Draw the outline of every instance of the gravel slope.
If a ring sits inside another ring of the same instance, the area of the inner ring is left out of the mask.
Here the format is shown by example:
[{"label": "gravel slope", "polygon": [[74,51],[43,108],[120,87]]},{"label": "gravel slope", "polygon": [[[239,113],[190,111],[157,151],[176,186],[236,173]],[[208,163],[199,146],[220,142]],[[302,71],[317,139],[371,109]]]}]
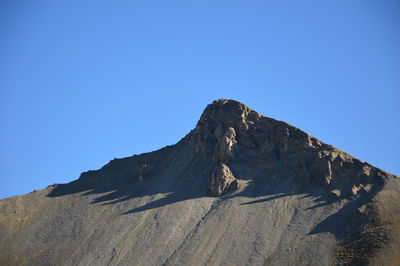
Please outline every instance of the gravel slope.
[{"label": "gravel slope", "polygon": [[[195,129],[178,143],[154,152],[113,160],[99,170],[85,172],[75,181],[68,184],[50,186],[46,189],[0,201],[0,265],[320,265],[351,264],[400,265],[399,256],[394,251],[399,248],[400,233],[400,184],[398,178],[357,159],[285,123],[264,117],[239,102],[219,99],[207,107]],[[230,171],[217,174],[215,170],[223,164]]]}]

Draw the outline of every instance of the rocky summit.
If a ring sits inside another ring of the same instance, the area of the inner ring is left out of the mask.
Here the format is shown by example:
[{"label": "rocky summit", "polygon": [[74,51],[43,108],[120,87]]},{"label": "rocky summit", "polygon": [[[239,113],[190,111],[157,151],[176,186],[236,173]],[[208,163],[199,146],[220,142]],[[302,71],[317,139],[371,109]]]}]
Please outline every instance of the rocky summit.
[{"label": "rocky summit", "polygon": [[72,183],[52,185],[42,190],[0,201],[0,265],[391,265],[400,265],[400,182],[398,177],[370,165],[286,123],[263,116],[238,101],[220,99],[207,106],[195,128],[178,143],[153,152],[113,160],[98,170],[85,172]]}]

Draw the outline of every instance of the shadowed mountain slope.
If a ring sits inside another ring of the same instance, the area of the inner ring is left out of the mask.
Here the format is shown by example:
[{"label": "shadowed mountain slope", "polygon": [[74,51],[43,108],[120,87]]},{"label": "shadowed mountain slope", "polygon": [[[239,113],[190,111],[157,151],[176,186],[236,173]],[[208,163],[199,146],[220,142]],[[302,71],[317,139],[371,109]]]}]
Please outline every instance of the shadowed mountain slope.
[{"label": "shadowed mountain slope", "polygon": [[400,257],[397,252],[400,241],[400,182],[398,178],[325,143],[286,123],[265,117],[236,101],[221,99],[207,106],[195,128],[177,144],[152,152],[121,159],[114,159],[99,170],[82,173],[78,180],[65,184],[54,185],[42,190],[0,201],[0,265],[337,265],[400,265]]}]

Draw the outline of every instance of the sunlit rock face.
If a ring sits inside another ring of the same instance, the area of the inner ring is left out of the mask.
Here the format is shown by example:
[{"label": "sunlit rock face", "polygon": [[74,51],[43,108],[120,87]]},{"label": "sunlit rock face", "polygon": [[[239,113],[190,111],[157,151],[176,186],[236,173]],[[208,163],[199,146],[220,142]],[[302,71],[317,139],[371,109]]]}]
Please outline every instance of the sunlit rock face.
[{"label": "sunlit rock face", "polygon": [[322,184],[324,188],[336,197],[346,197],[355,196],[360,192],[382,183],[380,171],[372,168],[369,164],[361,161],[332,146],[322,143],[314,137],[286,123],[262,116],[242,103],[236,101],[220,99],[207,106],[196,127],[189,135],[189,142],[195,146],[197,153],[201,156],[212,158],[218,168],[222,163],[230,170],[231,165],[235,165],[239,162],[245,162],[247,166],[273,166],[289,169],[303,182]]},{"label": "sunlit rock face", "polygon": [[24,195],[0,201],[0,265],[336,265],[399,265],[400,227],[400,185],[398,177],[370,165],[286,123],[263,116],[245,105],[234,100],[220,99],[207,106],[194,129],[176,144],[156,151],[111,161],[100,169],[85,172],[72,183],[56,185]]},{"label": "sunlit rock face", "polygon": [[208,181],[208,187],[210,191],[213,195],[218,196],[225,194],[228,192],[236,190],[238,187],[238,181],[233,175],[229,167],[222,163],[220,163],[213,171],[211,176]]}]

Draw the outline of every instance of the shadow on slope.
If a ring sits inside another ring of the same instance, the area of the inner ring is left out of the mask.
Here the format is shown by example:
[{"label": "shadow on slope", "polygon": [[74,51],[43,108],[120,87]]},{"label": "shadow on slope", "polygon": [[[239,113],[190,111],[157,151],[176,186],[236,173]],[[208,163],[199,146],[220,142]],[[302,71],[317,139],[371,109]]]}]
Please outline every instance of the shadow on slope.
[{"label": "shadow on slope", "polygon": [[[97,171],[89,171],[82,174],[79,179],[67,184],[57,185],[47,196],[56,197],[78,193],[85,195],[99,195],[91,203],[109,205],[143,197],[151,197],[151,201],[144,205],[127,211],[122,214],[129,214],[146,211],[182,201],[205,197],[210,197],[206,182],[213,165],[211,159],[197,156],[192,147],[181,142],[174,146],[170,146],[157,151],[122,159],[115,159]],[[239,192],[223,196],[222,201],[237,197],[250,198],[256,198],[241,205],[257,204],[288,196],[302,195],[315,198],[315,205],[308,209],[319,208],[331,204],[338,199],[331,198],[319,180],[310,180],[306,182],[300,178],[283,163],[278,163],[258,171],[243,165],[231,165],[232,170],[235,176],[243,180],[248,180],[249,184]],[[367,202],[380,190],[382,186],[375,186],[372,190],[353,199],[337,212],[324,220],[313,229],[309,234],[317,234],[329,231],[339,238],[344,237],[343,229],[352,215],[360,207]]]},{"label": "shadow on slope", "polygon": [[163,198],[154,200],[147,204],[125,213],[131,213],[143,211],[160,207],[180,201],[208,196],[205,181],[202,175],[202,168],[206,168],[206,160],[191,156],[191,150],[186,149],[178,144],[174,150],[172,147],[167,147],[157,151],[143,154],[121,159],[115,159],[110,162],[99,170],[86,172],[82,173],[79,179],[70,183],[57,185],[48,195],[48,197],[58,197],[71,194],[82,193],[82,196],[93,195],[100,195],[90,203],[109,205],[147,196],[154,197],[157,195],[163,195]]}]

